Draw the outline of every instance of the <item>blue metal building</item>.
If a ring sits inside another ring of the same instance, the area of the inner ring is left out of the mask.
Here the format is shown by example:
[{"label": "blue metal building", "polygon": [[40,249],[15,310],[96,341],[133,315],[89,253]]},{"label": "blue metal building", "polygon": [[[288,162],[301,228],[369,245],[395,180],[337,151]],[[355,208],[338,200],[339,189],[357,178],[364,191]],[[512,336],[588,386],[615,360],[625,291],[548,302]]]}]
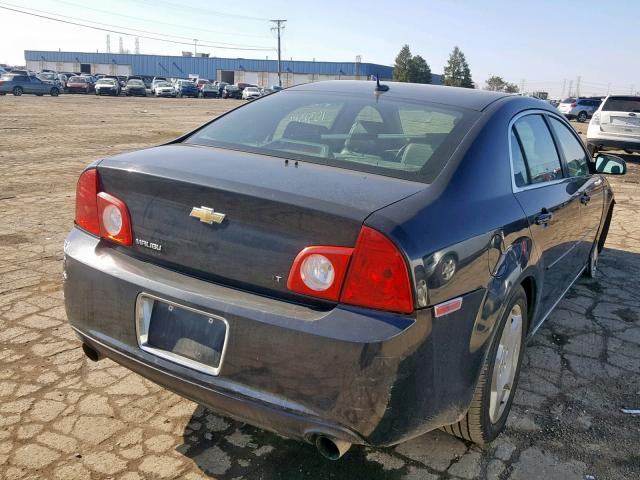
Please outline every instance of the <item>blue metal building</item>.
[{"label": "blue metal building", "polygon": [[[37,71],[46,69],[99,74],[165,76],[170,77],[186,77],[194,75],[212,80],[220,80],[232,83],[244,82],[265,85],[277,84],[277,60],[263,59],[202,57],[104,53],[93,53],[25,50],[26,68]],[[393,73],[393,67],[371,63],[282,60],[282,74],[284,86],[313,81],[331,79],[367,79],[376,74],[380,79],[391,80]],[[440,75],[434,75],[433,84],[440,84]]]}]

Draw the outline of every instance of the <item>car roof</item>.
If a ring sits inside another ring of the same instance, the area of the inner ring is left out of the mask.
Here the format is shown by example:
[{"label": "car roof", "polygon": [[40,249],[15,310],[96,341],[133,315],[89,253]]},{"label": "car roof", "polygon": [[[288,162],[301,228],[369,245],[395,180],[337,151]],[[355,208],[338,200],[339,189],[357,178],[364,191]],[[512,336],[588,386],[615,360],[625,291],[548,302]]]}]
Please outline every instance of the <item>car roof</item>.
[{"label": "car roof", "polygon": [[[505,93],[465,88],[436,86],[436,85],[381,81],[382,85],[388,86],[389,90],[381,93],[381,95],[403,99],[437,103],[480,111],[484,110],[487,106],[501,98],[513,96]],[[374,94],[375,82],[371,81],[351,80],[330,80],[299,85],[288,88],[287,91],[310,91],[320,93],[362,94],[360,95]]]}]

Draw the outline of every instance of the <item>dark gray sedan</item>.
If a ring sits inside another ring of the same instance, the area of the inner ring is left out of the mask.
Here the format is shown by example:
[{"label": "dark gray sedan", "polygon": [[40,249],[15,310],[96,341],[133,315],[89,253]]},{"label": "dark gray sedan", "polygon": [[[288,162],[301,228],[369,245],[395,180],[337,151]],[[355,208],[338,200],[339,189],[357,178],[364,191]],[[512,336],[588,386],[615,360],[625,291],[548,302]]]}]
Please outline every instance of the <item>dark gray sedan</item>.
[{"label": "dark gray sedan", "polygon": [[0,77],[0,94],[3,95],[10,93],[16,96],[20,96],[23,94],[28,94],[43,95],[48,94],[52,96],[58,96],[60,92],[60,88],[56,85],[46,83],[34,76],[10,74],[5,74]]},{"label": "dark gray sedan", "polygon": [[95,161],[82,173],[77,187],[75,224],[64,245],[65,300],[68,318],[92,361],[107,356],[146,377],[224,415],[312,443],[328,458],[337,459],[353,444],[394,445],[439,427],[472,442],[489,443],[503,430],[514,397],[526,344],[580,274],[596,276],[598,256],[605,242],[614,205],[613,193],[604,174],[623,174],[625,160],[606,154],[592,159],[565,118],[544,101],[494,92],[412,84],[336,81],[302,85],[257,99],[166,145]]}]

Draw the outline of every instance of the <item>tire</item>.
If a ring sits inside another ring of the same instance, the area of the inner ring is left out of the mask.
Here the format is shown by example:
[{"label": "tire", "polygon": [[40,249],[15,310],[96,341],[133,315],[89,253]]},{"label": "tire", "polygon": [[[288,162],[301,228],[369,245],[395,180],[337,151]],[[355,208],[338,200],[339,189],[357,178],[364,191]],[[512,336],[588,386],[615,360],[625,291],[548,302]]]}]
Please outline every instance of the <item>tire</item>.
[{"label": "tire", "polygon": [[587,121],[588,116],[586,111],[580,111],[576,118],[578,122],[583,123]]},{"label": "tire", "polygon": [[[481,372],[471,404],[467,413],[459,422],[443,427],[444,431],[458,437],[481,445],[491,442],[504,430],[516,390],[524,354],[526,336],[528,324],[527,301],[524,289],[519,285],[512,294],[503,315],[498,323],[494,338]],[[512,380],[505,382],[504,388],[498,388],[502,394],[507,396],[504,400],[491,406],[491,393],[493,385],[497,386],[506,378]],[[503,376],[496,369],[498,365],[498,354],[506,361],[507,367],[502,366],[501,370],[504,375],[506,371],[513,372],[513,376]],[[508,335],[513,332],[510,338],[514,343],[505,342],[502,334]],[[504,330],[512,326],[520,331]],[[515,344],[519,335],[519,345]]]},{"label": "tire", "polygon": [[12,92],[14,96],[20,96],[23,94],[23,90],[22,87],[14,87],[13,91]]},{"label": "tire", "polygon": [[584,275],[592,279],[596,279],[598,276],[598,267],[599,253],[598,242],[596,241],[593,245],[590,253],[587,265],[584,271]]}]

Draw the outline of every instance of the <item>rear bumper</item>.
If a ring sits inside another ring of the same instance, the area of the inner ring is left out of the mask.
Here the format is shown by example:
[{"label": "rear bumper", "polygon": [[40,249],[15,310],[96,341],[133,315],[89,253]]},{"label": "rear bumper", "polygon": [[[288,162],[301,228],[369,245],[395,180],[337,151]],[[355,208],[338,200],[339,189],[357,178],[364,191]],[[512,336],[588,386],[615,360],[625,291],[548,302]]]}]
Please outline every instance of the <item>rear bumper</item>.
[{"label": "rear bumper", "polygon": [[[433,320],[430,309],[420,310],[413,317],[338,306],[328,311],[320,311],[202,281],[131,257],[95,237],[74,228],[65,242],[65,302],[69,321],[82,340],[106,356],[161,385],[227,416],[294,438],[310,440],[315,432],[361,444],[392,445],[458,420],[468,409],[486,350],[471,342],[477,314],[484,297],[484,291],[480,290],[465,295],[461,311]],[[134,321],[136,300],[141,291],[226,318],[229,325],[228,344],[220,375],[213,376],[153,355],[139,348]]]},{"label": "rear bumper", "polygon": [[601,132],[598,127],[597,131],[594,127],[590,128],[587,134],[587,144],[595,146],[600,149],[606,148],[627,150],[640,152],[640,137],[636,136],[630,136]]}]

